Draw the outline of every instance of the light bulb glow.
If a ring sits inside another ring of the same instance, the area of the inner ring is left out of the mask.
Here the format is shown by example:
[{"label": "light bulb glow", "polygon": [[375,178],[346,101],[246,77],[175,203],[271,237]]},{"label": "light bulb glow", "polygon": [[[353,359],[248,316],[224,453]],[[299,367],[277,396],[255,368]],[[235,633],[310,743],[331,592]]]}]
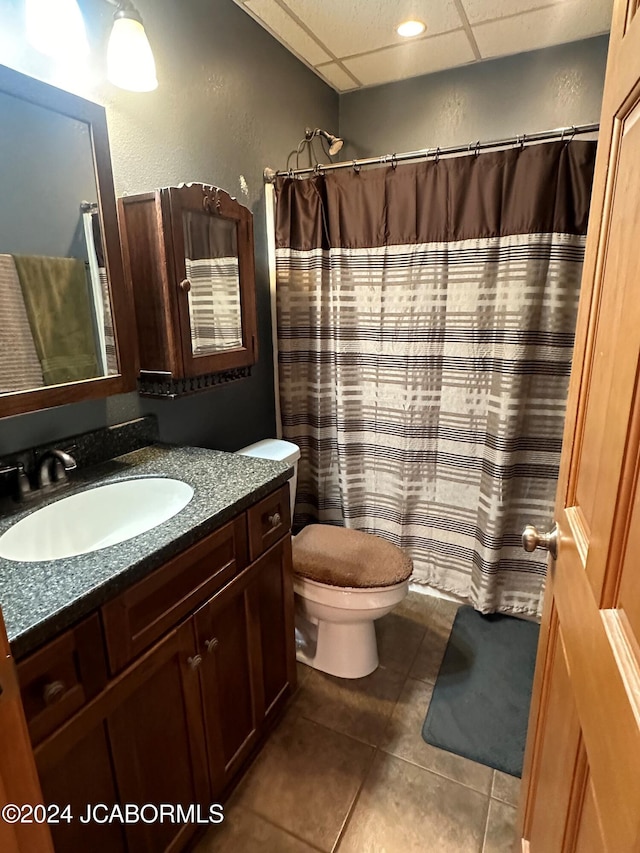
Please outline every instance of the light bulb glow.
[{"label": "light bulb glow", "polygon": [[426,26],[422,21],[410,20],[404,22],[397,27],[396,32],[401,36],[407,38],[418,36],[425,32]]},{"label": "light bulb glow", "polygon": [[122,89],[138,92],[152,91],[158,87],[154,57],[143,26],[140,21],[127,17],[116,17],[109,40],[107,51],[107,75],[110,82]]},{"label": "light bulb glow", "polygon": [[87,57],[89,53],[89,48],[84,21],[76,0],[26,0],[26,24],[28,41],[39,52],[58,60],[73,61]]}]

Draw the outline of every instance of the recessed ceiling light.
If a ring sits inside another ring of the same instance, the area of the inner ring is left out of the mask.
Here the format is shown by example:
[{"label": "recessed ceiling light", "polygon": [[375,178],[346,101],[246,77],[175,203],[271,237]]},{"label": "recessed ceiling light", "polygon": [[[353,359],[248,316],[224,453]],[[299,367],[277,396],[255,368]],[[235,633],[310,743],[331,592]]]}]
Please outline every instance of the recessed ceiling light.
[{"label": "recessed ceiling light", "polygon": [[422,34],[426,29],[426,24],[420,21],[414,20],[410,20],[402,23],[398,26],[396,31],[400,36],[408,38]]}]

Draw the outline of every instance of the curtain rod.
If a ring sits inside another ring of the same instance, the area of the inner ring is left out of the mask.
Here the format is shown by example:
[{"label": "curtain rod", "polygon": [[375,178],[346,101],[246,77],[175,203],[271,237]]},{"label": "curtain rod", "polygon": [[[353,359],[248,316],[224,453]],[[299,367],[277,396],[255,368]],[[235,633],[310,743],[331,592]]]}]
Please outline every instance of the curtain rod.
[{"label": "curtain rod", "polygon": [[556,139],[562,140],[566,137],[570,140],[577,135],[598,132],[600,123],[592,123],[562,128],[483,142],[479,141],[463,145],[459,145],[442,148],[428,148],[397,154],[391,154],[326,164],[318,164],[314,167],[301,169],[276,171],[266,166],[263,175],[265,183],[273,183],[278,176],[287,176],[292,177],[315,174],[346,168],[353,168],[357,171],[363,166],[395,164],[404,161],[433,157],[437,160],[442,156],[463,153],[477,153],[484,150],[519,145],[523,147],[525,144]]}]

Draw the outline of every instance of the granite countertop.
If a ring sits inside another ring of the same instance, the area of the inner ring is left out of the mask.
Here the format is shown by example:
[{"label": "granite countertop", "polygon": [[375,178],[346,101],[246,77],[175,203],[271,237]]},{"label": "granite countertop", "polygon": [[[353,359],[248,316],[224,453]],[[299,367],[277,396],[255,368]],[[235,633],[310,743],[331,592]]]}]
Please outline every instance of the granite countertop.
[{"label": "granite countertop", "polygon": [[0,536],[12,525],[36,509],[87,488],[117,481],[153,476],[180,479],[194,488],[194,496],[182,511],[160,525],[121,543],[89,553],[53,561],[23,562],[0,559],[0,601],[13,654],[22,657],[147,574],[286,482],[291,472],[286,463],[198,448],[155,445],[71,474],[70,484],[36,503],[16,505],[17,511],[0,517]]}]

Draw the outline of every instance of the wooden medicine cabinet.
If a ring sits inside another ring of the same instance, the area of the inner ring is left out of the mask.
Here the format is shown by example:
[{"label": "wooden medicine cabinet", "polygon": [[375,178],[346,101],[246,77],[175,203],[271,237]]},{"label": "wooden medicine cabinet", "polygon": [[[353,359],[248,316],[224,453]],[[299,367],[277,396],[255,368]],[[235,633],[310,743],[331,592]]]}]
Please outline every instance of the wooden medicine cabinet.
[{"label": "wooden medicine cabinet", "polygon": [[141,393],[156,396],[175,396],[205,389],[229,380],[249,375],[249,367],[257,361],[253,219],[251,212],[225,191],[213,186],[191,183],[119,199],[125,270],[135,298],[139,348]]}]

